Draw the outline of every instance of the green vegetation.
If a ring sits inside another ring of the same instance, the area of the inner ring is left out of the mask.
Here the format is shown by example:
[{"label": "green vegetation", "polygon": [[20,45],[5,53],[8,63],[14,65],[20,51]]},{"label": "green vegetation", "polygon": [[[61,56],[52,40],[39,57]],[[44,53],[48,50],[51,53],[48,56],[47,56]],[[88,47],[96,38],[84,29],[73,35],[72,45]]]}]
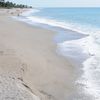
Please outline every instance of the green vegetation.
[{"label": "green vegetation", "polygon": [[25,5],[21,4],[18,4],[7,1],[7,2],[4,0],[0,0],[0,7],[7,8],[33,8],[30,6]]}]

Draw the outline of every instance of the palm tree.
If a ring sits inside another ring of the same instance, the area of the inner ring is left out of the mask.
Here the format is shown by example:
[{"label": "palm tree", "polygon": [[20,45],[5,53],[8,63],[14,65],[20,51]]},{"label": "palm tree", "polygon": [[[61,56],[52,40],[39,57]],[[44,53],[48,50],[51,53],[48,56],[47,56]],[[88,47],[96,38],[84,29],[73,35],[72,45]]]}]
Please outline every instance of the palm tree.
[{"label": "palm tree", "polygon": [[31,8],[33,7],[29,6],[21,4],[17,4],[7,1],[6,3],[5,0],[0,0],[0,7],[10,8],[14,8],[12,7],[17,8]]},{"label": "palm tree", "polygon": [[0,7],[4,7],[4,0],[0,0]]},{"label": "palm tree", "polygon": [[0,2],[4,2],[6,0],[0,0]]}]

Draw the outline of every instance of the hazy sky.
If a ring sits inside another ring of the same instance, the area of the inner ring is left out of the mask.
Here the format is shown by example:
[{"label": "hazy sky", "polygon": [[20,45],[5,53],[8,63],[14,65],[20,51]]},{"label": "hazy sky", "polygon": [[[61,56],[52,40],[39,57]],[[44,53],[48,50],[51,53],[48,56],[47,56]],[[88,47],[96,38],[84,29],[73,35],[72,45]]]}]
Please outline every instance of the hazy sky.
[{"label": "hazy sky", "polygon": [[100,7],[100,0],[10,0],[8,1],[12,1],[16,3],[19,3],[31,5],[34,7]]}]

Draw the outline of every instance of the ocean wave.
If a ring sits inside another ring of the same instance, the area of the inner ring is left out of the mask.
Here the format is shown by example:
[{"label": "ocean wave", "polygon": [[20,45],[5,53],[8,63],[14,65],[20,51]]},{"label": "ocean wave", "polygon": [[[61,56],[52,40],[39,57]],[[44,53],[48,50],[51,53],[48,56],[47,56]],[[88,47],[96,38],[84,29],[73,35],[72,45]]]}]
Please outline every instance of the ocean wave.
[{"label": "ocean wave", "polygon": [[44,17],[33,16],[29,16],[26,18],[32,22],[43,24],[52,25],[50,26],[58,27],[66,29],[68,29],[78,32],[82,34],[91,34],[92,32],[92,34],[97,32],[100,31],[100,29],[94,26],[88,24],[88,25],[80,23],[76,23],[69,21],[65,20],[67,21],[59,21],[55,19],[43,18]]},{"label": "ocean wave", "polygon": [[83,62],[84,67],[83,68],[83,72],[84,72],[81,77],[79,81],[78,79],[78,83],[80,83],[84,85],[85,85],[85,86],[84,90],[91,95],[94,96],[95,100],[100,100],[100,77],[99,79],[100,75],[100,45],[97,44],[95,38],[90,36],[87,40],[87,42],[85,44],[85,48],[82,49],[85,49],[86,48],[89,53],[90,57]]},{"label": "ocean wave", "polygon": [[95,40],[92,36],[88,36],[85,38],[70,41],[66,41],[62,43],[58,44],[58,48],[60,49],[60,53],[64,55],[63,56],[69,57],[73,59],[79,63],[81,63],[83,65],[82,72],[83,72],[80,78],[76,81],[76,85],[80,84],[80,86],[83,86],[83,90],[85,90],[83,92],[92,96],[93,96],[94,99],[92,100],[100,100],[100,51],[99,53],[100,49],[100,45],[98,45],[95,41]]}]

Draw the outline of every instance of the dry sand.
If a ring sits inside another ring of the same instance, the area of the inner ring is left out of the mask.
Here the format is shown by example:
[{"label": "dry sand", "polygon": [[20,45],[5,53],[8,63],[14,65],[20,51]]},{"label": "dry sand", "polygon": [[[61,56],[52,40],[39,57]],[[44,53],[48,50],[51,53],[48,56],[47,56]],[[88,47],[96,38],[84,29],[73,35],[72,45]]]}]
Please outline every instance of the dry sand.
[{"label": "dry sand", "polygon": [[53,37],[55,34],[55,32],[48,30],[40,28],[34,26],[30,26],[24,23],[16,21],[8,16],[8,14],[2,14],[1,12],[0,17],[0,100],[69,100],[71,99],[67,99],[74,93],[74,87],[73,82],[76,78],[75,73],[76,73],[73,64],[63,57],[59,55],[57,55],[56,50],[56,45],[53,41]]}]

